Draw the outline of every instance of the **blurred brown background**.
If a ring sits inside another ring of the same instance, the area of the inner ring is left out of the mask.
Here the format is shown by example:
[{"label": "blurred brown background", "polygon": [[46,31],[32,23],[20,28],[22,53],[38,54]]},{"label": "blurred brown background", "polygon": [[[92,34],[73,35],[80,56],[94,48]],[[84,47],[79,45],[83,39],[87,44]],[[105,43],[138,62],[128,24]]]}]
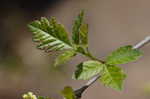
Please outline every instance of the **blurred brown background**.
[{"label": "blurred brown background", "polygon": [[[53,97],[55,99],[61,99],[63,98],[59,95],[60,91],[64,86],[69,85],[73,86],[73,88],[77,88],[82,85],[86,81],[75,81],[71,79],[72,73],[75,69],[76,64],[77,64],[86,58],[79,56],[73,59],[73,60],[57,69],[52,67],[52,63],[54,62],[55,53],[51,53],[47,54],[35,48],[35,44],[32,42],[31,35],[27,28],[27,24],[33,20],[38,19],[42,16],[50,17],[51,16],[56,16],[56,18],[68,28],[68,31],[71,31],[71,25],[73,22],[74,17],[78,14],[81,9],[85,9],[86,13],[86,20],[89,24],[90,28],[89,33],[89,41],[90,49],[95,56],[102,58],[116,48],[124,45],[135,44],[142,39],[150,34],[150,0],[1,0],[0,3],[0,69],[0,99],[21,99],[21,95],[29,91],[33,91],[35,94],[44,96],[44,95]],[[124,90],[120,92],[115,91],[109,88],[107,88],[97,82],[86,91],[82,99],[134,99],[132,98],[141,99],[150,99],[150,93],[147,91],[143,91],[146,85],[146,90],[150,84],[150,45],[143,48],[144,56],[138,61],[130,64],[122,65],[128,75],[128,76],[125,82]]]}]

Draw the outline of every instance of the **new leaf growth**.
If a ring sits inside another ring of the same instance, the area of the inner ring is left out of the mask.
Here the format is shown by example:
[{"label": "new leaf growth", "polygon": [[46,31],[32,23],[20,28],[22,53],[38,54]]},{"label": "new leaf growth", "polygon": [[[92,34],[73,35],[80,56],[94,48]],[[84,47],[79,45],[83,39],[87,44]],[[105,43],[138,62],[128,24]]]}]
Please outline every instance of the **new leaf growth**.
[{"label": "new leaf growth", "polygon": [[[73,75],[73,78],[77,80],[86,80],[91,78],[96,75],[101,75],[101,77],[99,81],[106,86],[117,90],[122,90],[123,88],[123,84],[125,77],[126,79],[126,75],[123,70],[123,69],[118,66],[120,64],[125,64],[136,60],[143,54],[137,49],[135,49],[131,46],[125,46],[121,47],[114,51],[109,55],[107,56],[105,60],[101,60],[94,57],[90,52],[88,48],[88,26],[84,21],[84,13],[82,10],[76,18],[73,25],[72,32],[72,38],[71,40],[69,39],[67,30],[65,29],[63,25],[58,22],[57,22],[56,18],[52,17],[49,21],[47,18],[41,18],[41,20],[37,20],[28,25],[31,32],[32,32],[33,36],[33,41],[37,42],[37,48],[38,48],[45,51],[46,52],[59,51],[63,51],[56,59],[54,65],[57,66],[65,63],[78,54],[80,54],[84,56],[89,58],[89,60],[85,61],[82,62],[77,65],[77,69],[75,71]],[[69,87],[66,87],[63,92],[63,93],[67,98],[65,99],[73,99],[74,95],[71,93],[67,94],[65,93],[69,91],[67,90],[73,90]],[[71,97],[73,98],[68,98]]]}]

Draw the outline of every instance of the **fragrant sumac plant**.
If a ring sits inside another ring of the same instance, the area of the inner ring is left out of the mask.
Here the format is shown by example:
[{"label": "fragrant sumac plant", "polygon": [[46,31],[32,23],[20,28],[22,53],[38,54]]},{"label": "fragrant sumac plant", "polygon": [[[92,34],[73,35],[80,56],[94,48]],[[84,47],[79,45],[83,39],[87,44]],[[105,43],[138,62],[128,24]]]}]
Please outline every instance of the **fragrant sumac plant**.
[{"label": "fragrant sumac plant", "polygon": [[[33,41],[38,43],[37,44],[37,48],[38,48],[46,52],[51,53],[54,51],[61,51],[62,53],[57,57],[55,61],[54,66],[57,66],[65,63],[78,54],[88,57],[88,60],[77,64],[75,72],[73,74],[72,78],[76,80],[89,80],[87,83],[80,88],[76,90],[74,90],[70,87],[69,86],[65,87],[62,91],[62,95],[63,95],[65,99],[77,99],[81,98],[82,94],[86,88],[87,88],[93,83],[98,80],[101,83],[105,86],[119,91],[123,89],[123,84],[126,77],[126,75],[123,70],[119,65],[124,64],[135,61],[141,57],[142,53],[139,49],[147,43],[150,42],[150,37],[145,38],[145,39],[136,45],[134,46],[130,45],[126,45],[119,48],[113,51],[109,54],[105,58],[104,60],[100,59],[98,59],[94,56],[93,56],[89,50],[88,43],[88,26],[89,25],[84,22],[84,11],[81,11],[77,17],[76,18],[72,27],[72,39],[69,39],[68,34],[68,32],[63,25],[58,22],[57,21],[55,17],[50,18],[50,20],[44,17],[43,17],[39,20],[34,21],[30,24],[28,26],[33,35]],[[29,92],[29,93],[23,95],[23,99],[50,99],[50,98],[38,96],[38,97]]]}]

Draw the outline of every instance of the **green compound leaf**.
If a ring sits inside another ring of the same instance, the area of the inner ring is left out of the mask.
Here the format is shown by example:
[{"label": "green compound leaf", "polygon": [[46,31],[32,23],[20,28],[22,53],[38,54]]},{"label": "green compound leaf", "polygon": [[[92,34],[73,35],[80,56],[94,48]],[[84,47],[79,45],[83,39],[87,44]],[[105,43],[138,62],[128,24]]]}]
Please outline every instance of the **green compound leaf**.
[{"label": "green compound leaf", "polygon": [[137,49],[133,49],[133,47],[131,46],[123,46],[125,47],[120,47],[120,48],[112,52],[106,59],[106,63],[109,64],[123,64],[131,62],[136,60],[143,54]]},{"label": "green compound leaf", "polygon": [[70,42],[68,38],[67,33],[63,25],[58,23],[57,22],[55,18],[51,18],[51,20],[50,21],[45,18],[40,18],[42,19],[38,21],[38,20],[33,22],[27,26],[29,27],[29,28],[33,34],[33,41],[37,42],[39,43],[37,47],[46,51],[46,52],[53,51],[57,51],[61,50],[72,49],[71,44],[70,46]]},{"label": "green compound leaf", "polygon": [[88,46],[88,24],[82,24],[80,28],[80,42],[81,40],[80,44],[84,46],[86,49]]},{"label": "green compound leaf", "polygon": [[123,89],[122,85],[123,87],[124,78],[125,80],[126,76],[122,69],[117,66],[113,65],[105,65],[103,71],[99,74],[101,74],[101,78],[100,79],[101,83],[102,83],[106,86],[112,88],[116,90],[120,90],[119,91]]},{"label": "green compound leaf", "polygon": [[74,92],[72,88],[68,86],[66,87],[61,91],[63,92],[61,92],[65,99],[76,99],[75,93]]},{"label": "green compound leaf", "polygon": [[80,28],[83,22],[84,13],[85,12],[81,11],[75,20],[74,25],[73,23],[72,33],[72,37],[73,43],[78,45],[80,42]]},{"label": "green compound leaf", "polygon": [[81,63],[77,66],[77,70],[75,72],[73,76],[74,79],[81,80],[85,80],[89,79],[95,75],[99,73],[103,70],[104,64],[101,63],[97,61],[89,60],[91,61],[88,61]]},{"label": "green compound leaf", "polygon": [[72,50],[67,50],[69,51],[66,51],[62,54],[57,57],[55,61],[55,64],[53,65],[57,66],[61,64],[63,64],[68,61],[74,56],[76,55],[76,52]]}]

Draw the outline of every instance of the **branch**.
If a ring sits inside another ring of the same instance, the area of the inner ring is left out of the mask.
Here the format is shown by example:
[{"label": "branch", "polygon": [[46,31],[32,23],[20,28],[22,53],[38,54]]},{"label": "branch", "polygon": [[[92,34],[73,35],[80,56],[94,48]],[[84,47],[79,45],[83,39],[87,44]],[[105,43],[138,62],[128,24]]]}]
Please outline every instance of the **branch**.
[{"label": "branch", "polygon": [[145,39],[138,43],[132,48],[137,49],[144,47],[146,44],[150,43],[150,36],[147,36]]},{"label": "branch", "polygon": [[[74,91],[77,98],[78,99],[80,99],[82,97],[82,93],[95,82],[102,76],[99,75],[97,75],[90,80],[84,85],[80,88]],[[147,36],[146,38],[138,43],[134,46],[133,45],[133,49],[139,49],[143,47],[147,44],[150,43],[150,36]]]}]

